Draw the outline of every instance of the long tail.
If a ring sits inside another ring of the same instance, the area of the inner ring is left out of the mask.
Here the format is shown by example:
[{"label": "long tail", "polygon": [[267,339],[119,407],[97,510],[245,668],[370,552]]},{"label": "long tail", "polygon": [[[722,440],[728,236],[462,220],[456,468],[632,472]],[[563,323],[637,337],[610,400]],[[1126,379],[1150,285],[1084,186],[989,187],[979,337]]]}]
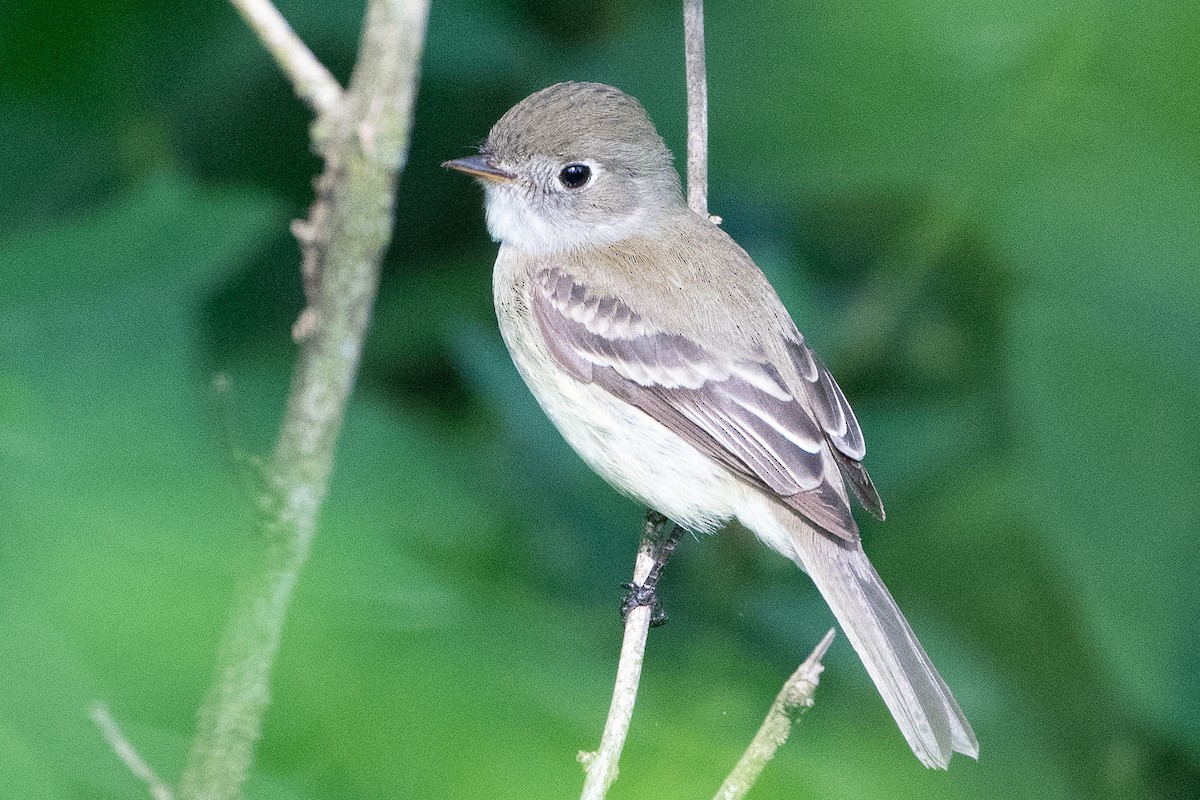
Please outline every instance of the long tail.
[{"label": "long tail", "polygon": [[915,755],[925,766],[946,769],[953,751],[978,758],[978,743],[971,728],[951,692],[931,662],[899,608],[859,544],[839,542],[811,527],[789,509],[778,508],[772,516],[787,532],[797,563],[810,575],[854,647]]}]

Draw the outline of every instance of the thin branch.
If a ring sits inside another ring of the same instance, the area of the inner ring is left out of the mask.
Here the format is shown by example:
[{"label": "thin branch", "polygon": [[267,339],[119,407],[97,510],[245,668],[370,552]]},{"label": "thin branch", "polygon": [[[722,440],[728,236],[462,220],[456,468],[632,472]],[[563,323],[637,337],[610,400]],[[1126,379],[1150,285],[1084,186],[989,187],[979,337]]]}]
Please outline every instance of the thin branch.
[{"label": "thin branch", "polygon": [[175,800],[171,789],[140,756],[131,742],[124,734],[106,706],[98,702],[91,709],[89,715],[113,750],[134,776],[142,780],[146,785],[153,800]]},{"label": "thin branch", "polygon": [[689,207],[696,213],[708,218],[708,120],[704,33],[703,0],[684,0],[685,64],[688,112],[687,163],[687,199]]},{"label": "thin branch", "polygon": [[[735,800],[743,798],[756,781],[767,763],[786,740],[797,717],[810,706],[823,667],[821,661],[836,633],[832,628],[784,685],[755,737],[716,795],[716,800]],[[692,211],[719,225],[721,218],[708,212],[708,131],[706,66],[704,40],[703,0],[684,0],[685,51],[688,115],[687,200]]]},{"label": "thin branch", "polygon": [[[612,701],[599,748],[596,752],[579,752],[578,759],[585,765],[586,777],[581,800],[602,800],[617,777],[619,760],[628,732],[636,699],[653,607],[639,606],[628,613]],[[684,0],[685,53],[688,114],[687,190],[689,207],[696,213],[719,222],[719,218],[709,217],[707,207],[707,103],[702,0]],[[659,538],[664,529],[647,514],[646,528],[634,567],[633,586],[643,586],[655,564],[661,544]]]},{"label": "thin branch", "polygon": [[293,85],[298,96],[311,107],[317,116],[323,116],[341,100],[342,88],[333,76],[295,33],[281,14],[269,0],[230,0],[267,49],[274,57]]},{"label": "thin branch", "polygon": [[[579,752],[578,757],[587,774],[580,800],[602,800],[617,777],[619,760],[629,729],[637,694],[647,638],[653,611],[651,606],[641,605],[629,612],[625,620],[625,630],[613,695],[599,749],[594,752]],[[645,530],[635,563],[633,585],[642,586],[654,567],[664,539],[660,538],[673,524],[656,522],[648,513]]]},{"label": "thin branch", "polygon": [[[335,91],[323,68],[312,70],[308,49],[289,41],[295,37],[280,18],[267,37],[256,19],[251,20],[304,96],[324,118],[318,148],[326,163],[308,221],[296,226],[304,255],[303,274],[308,299],[302,344],[275,452],[263,471],[264,489],[258,499],[266,540],[265,553],[238,593],[217,657],[216,677],[199,712],[197,729],[178,790],[180,800],[226,800],[237,797],[251,765],[269,695],[270,678],[292,592],[307,557],[332,469],[336,442],[355,378],[376,291],[380,266],[391,235],[395,185],[406,162],[429,0],[369,0],[357,66],[347,92]],[[234,0],[241,7],[261,9],[267,5]],[[299,58],[300,75],[292,68]]]},{"label": "thin branch", "polygon": [[823,667],[821,660],[835,637],[835,630],[831,628],[814,650],[786,682],[776,698],[756,735],[715,796],[713,800],[738,800],[745,797],[758,778],[766,764],[787,739],[793,724],[813,703],[813,698]]}]

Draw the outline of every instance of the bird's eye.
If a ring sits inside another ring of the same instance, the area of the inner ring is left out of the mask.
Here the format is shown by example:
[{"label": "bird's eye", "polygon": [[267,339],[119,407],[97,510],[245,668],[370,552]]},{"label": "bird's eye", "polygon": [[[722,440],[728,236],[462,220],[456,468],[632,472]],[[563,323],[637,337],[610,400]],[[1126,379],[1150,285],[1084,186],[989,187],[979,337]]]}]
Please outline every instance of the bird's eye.
[{"label": "bird's eye", "polygon": [[566,166],[561,170],[558,177],[562,185],[568,189],[577,189],[587,184],[591,177],[592,173],[590,168],[584,164],[574,163]]}]

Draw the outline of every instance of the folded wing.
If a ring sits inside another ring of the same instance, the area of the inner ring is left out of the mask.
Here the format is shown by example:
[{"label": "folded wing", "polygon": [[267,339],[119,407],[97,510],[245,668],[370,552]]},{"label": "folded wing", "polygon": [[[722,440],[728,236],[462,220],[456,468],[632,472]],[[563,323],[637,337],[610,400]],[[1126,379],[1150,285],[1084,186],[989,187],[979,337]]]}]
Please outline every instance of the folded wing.
[{"label": "folded wing", "polygon": [[732,359],[711,351],[681,334],[663,331],[619,300],[595,293],[556,266],[536,271],[530,293],[533,310],[552,356],[578,379],[594,383],[639,408],[747,481],[777,496],[827,532],[851,541],[859,535],[843,493],[837,490],[840,477],[826,469],[825,452],[830,452],[866,510],[882,517],[882,505],[861,462],[866,450],[857,421],[837,384],[799,336],[788,344],[791,357],[803,380],[797,388],[789,387],[777,367],[766,359]]}]

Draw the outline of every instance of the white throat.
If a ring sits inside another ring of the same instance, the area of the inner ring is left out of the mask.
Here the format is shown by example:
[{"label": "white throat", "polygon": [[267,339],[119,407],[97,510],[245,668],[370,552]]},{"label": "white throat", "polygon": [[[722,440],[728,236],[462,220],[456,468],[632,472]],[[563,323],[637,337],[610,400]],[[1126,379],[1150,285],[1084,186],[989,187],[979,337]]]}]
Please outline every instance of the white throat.
[{"label": "white throat", "polygon": [[529,196],[520,185],[488,183],[485,187],[487,228],[493,240],[530,253],[547,254],[591,247],[603,247],[644,232],[646,223],[645,211],[640,204],[629,208],[625,213],[602,220],[585,220],[547,208],[537,208],[530,201]]}]

